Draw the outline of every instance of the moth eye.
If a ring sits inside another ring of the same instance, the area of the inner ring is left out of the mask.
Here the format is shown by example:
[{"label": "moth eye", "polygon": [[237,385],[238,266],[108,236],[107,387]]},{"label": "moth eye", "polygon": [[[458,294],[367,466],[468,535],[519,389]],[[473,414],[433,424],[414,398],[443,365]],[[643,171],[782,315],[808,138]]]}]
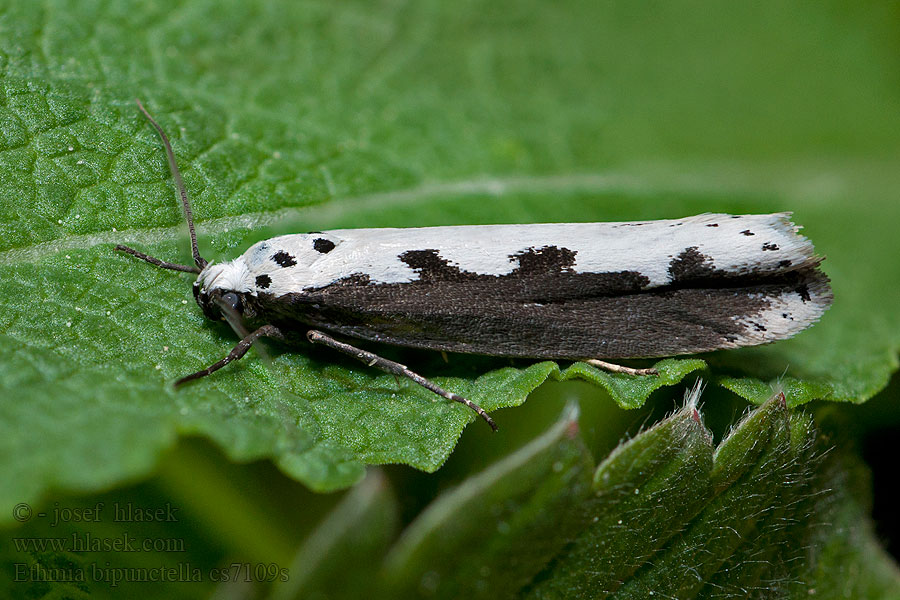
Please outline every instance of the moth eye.
[{"label": "moth eye", "polygon": [[221,298],[223,303],[233,310],[239,313],[242,311],[241,302],[240,298],[238,294],[231,292],[229,292],[222,295]]}]

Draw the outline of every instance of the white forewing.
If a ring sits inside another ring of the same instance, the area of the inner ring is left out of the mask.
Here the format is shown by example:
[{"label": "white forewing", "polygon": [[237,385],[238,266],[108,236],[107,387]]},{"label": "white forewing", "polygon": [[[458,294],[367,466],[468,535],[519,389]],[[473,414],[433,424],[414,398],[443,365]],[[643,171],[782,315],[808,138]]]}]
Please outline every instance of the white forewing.
[{"label": "white forewing", "polygon": [[243,284],[265,274],[270,280],[264,291],[276,295],[323,287],[350,275],[366,276],[371,283],[403,283],[417,280],[420,274],[400,258],[406,251],[435,250],[441,258],[463,271],[476,274],[500,276],[508,274],[519,266],[516,255],[551,246],[575,251],[574,271],[584,273],[633,271],[649,278],[648,288],[671,284],[670,262],[689,248],[695,248],[705,259],[708,267],[737,274],[776,272],[807,266],[816,261],[812,245],[789,220],[789,212],[764,215],[744,215],[706,214],[683,219],[636,222],[461,226],[415,228],[347,229],[308,234],[285,235],[258,243],[232,264],[234,269],[248,272],[220,278],[223,282],[238,278]]}]

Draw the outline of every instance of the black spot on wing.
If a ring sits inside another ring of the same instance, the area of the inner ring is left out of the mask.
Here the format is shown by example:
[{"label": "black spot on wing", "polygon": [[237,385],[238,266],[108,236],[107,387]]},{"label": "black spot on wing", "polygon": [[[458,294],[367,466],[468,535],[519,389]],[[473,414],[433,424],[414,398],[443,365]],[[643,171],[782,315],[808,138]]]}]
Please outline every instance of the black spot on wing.
[{"label": "black spot on wing", "polygon": [[742,234],[746,236],[751,236],[756,235],[748,229],[740,232]]},{"label": "black spot on wing", "polygon": [[693,246],[685,249],[676,257],[671,260],[668,269],[672,282],[674,283],[686,280],[702,278],[714,276],[717,271],[712,265],[712,260],[707,256],[701,253],[698,247]]},{"label": "black spot on wing", "polygon": [[330,240],[323,238],[316,238],[313,243],[313,248],[317,251],[321,253],[325,254],[329,252],[335,248],[335,243]]},{"label": "black spot on wing", "polygon": [[257,276],[255,281],[256,285],[259,289],[267,289],[271,285],[272,281],[270,276],[266,274],[261,275]]},{"label": "black spot on wing", "polygon": [[706,225],[708,227],[717,227],[720,226],[716,223],[711,223]]},{"label": "black spot on wing", "polygon": [[777,244],[771,242],[767,242],[762,245],[762,250],[765,251],[777,251],[779,248]]},{"label": "black spot on wing", "polygon": [[809,292],[809,288],[807,284],[804,283],[797,287],[796,291],[800,296],[801,300],[805,303],[811,300],[811,296]]},{"label": "black spot on wing", "polygon": [[272,260],[284,268],[290,267],[296,265],[297,263],[294,257],[287,253],[283,251],[279,251],[272,256]]},{"label": "black spot on wing", "polygon": [[457,266],[451,264],[445,259],[439,256],[439,251],[435,249],[426,249],[424,250],[410,250],[399,255],[400,260],[419,273],[421,281],[435,282],[440,281],[463,281],[478,278],[477,274],[467,272],[462,270]]},{"label": "black spot on wing", "polygon": [[533,247],[510,256],[510,260],[518,262],[518,268],[513,272],[528,273],[536,273],[571,272],[577,252],[569,249],[555,246],[545,246],[540,248]]},{"label": "black spot on wing", "polygon": [[793,261],[789,260],[785,259],[786,260],[781,260],[777,265],[781,268],[786,268],[791,266]]}]

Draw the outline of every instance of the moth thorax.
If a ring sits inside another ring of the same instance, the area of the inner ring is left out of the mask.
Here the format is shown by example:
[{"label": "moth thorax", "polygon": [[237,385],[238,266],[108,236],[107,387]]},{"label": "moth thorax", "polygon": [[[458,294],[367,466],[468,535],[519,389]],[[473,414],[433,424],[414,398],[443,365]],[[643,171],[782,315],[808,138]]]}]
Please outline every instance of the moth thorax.
[{"label": "moth thorax", "polygon": [[201,293],[209,293],[216,290],[231,291],[238,293],[249,293],[252,289],[252,278],[246,263],[239,258],[232,261],[220,264],[209,263],[198,276],[197,282]]}]

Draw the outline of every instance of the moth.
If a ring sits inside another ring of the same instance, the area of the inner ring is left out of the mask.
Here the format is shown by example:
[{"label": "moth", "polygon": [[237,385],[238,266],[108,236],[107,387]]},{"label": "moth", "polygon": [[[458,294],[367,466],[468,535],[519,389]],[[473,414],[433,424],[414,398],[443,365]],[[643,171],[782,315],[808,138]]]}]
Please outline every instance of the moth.
[{"label": "moth", "polygon": [[279,236],[257,243],[231,262],[215,264],[200,256],[189,200],[170,143],[162,129],[138,101],[139,108],[160,135],[188,224],[195,267],[167,262],[120,244],[117,249],[162,268],[198,274],[192,292],[206,318],[228,321],[242,338],[225,358],[177,381],[176,385],[208,375],[244,355],[256,340],[266,337],[289,341],[303,338],[354,357],[374,368],[407,378],[449,400],[465,404],[496,429],[493,419],[472,401],[445,390],[405,366],[332,336],[428,350],[497,356],[584,361],[601,368],[636,375],[656,374],[653,369],[634,369],[606,362],[610,359],[662,357],[757,345],[789,338],[817,321],[832,302],[831,288],[810,241],[799,234],[788,213],[752,215],[705,214],[681,219],[634,222],[464,226],[409,228],[345,229]]}]

